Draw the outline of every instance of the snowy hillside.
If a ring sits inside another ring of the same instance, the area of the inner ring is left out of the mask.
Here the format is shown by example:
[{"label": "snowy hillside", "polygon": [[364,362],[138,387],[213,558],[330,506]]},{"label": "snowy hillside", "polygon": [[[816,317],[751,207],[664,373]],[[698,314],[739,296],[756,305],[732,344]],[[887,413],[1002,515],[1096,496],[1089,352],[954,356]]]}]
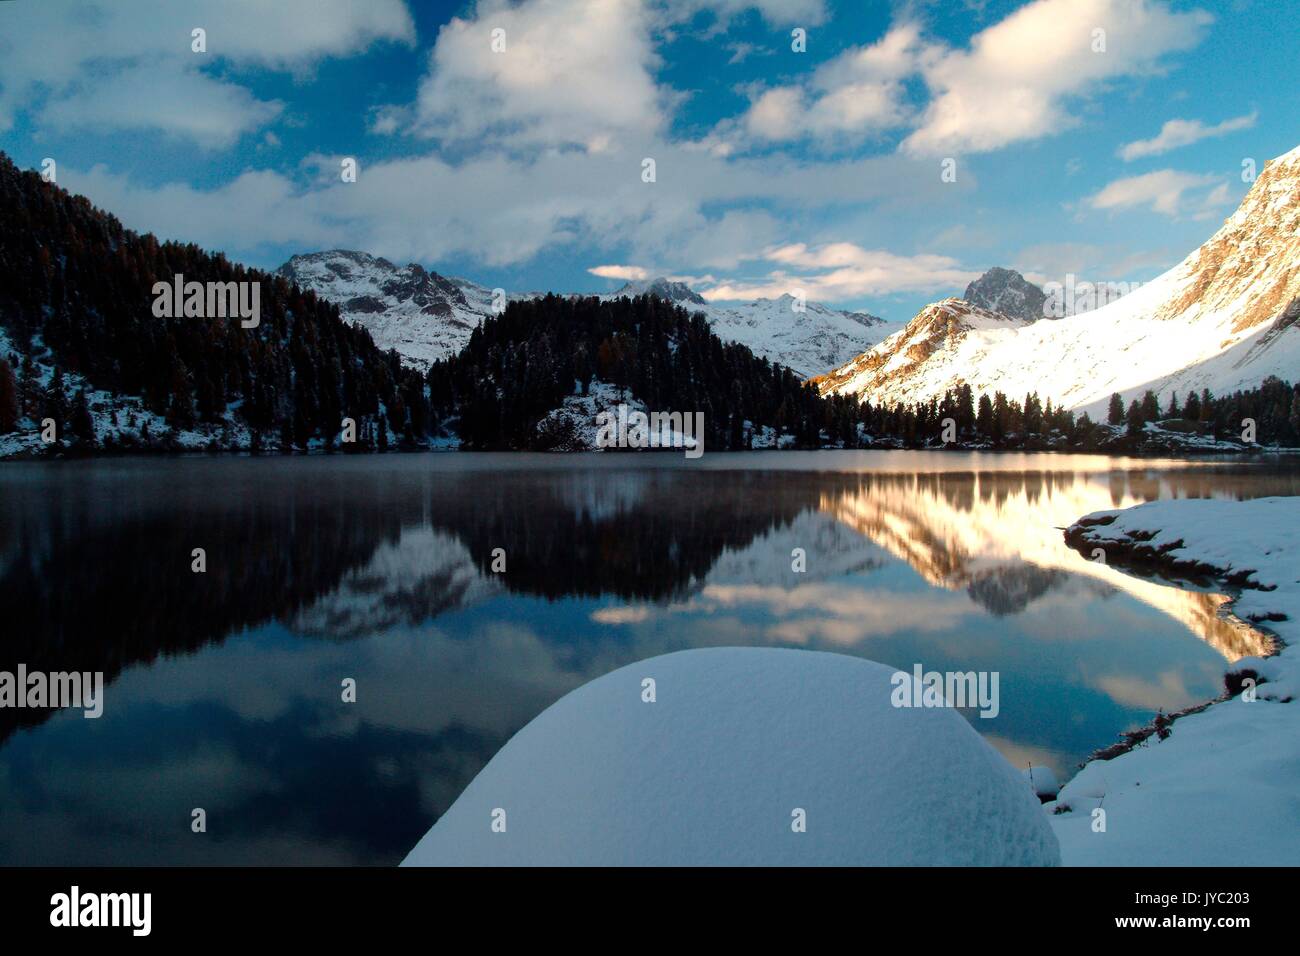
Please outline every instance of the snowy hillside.
[{"label": "snowy hillside", "polygon": [[971,381],[967,373],[971,359],[964,347],[971,341],[981,342],[985,336],[1004,337],[1033,326],[1031,322],[982,309],[962,299],[949,298],[925,307],[908,324],[876,346],[817,380],[823,394],[859,393],[876,403],[909,402],[929,397],[930,392],[916,393],[917,388],[924,390],[931,381],[943,381],[938,393],[963,381]]},{"label": "snowy hillside", "polygon": [[809,378],[833,368],[864,348],[883,340],[902,326],[868,314],[837,310],[809,301],[804,312],[795,312],[792,308],[794,301],[788,294],[777,299],[761,299],[731,308],[713,304],[706,311],[715,332],[721,339],[746,345],[757,354],[789,367],[802,377]]},{"label": "snowy hillside", "polygon": [[875,403],[912,402],[931,398],[965,381],[978,392],[1000,391],[1013,396],[1035,392],[1069,408],[1086,409],[1096,417],[1114,391],[1128,400],[1151,388],[1166,402],[1170,393],[1209,388],[1218,395],[1255,387],[1270,374],[1293,380],[1300,374],[1300,178],[1300,147],[1267,164],[1238,209],[1214,236],[1173,269],[1102,307],[1051,321],[988,321],[984,312],[952,299],[923,309],[902,332],[823,377],[823,393],[856,394]]}]

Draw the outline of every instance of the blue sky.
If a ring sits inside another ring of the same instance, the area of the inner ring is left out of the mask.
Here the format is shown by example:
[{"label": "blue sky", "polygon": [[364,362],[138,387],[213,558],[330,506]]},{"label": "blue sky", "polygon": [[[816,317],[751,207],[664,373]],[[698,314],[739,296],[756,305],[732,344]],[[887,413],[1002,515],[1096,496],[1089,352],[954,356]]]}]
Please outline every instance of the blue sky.
[{"label": "blue sky", "polygon": [[[1262,163],[1300,144],[1300,92],[1293,55],[1300,33],[1294,8],[1284,2],[1190,3],[1154,0],[1064,0],[879,3],[839,0],[491,0],[475,3],[325,0],[141,2],[0,2],[0,147],[25,168],[55,158],[59,182],[118,215],[130,227],[201,244],[258,266],[275,267],[293,253],[333,247],[357,248],[513,290],[608,291],[629,277],[663,274],[686,278],[709,298],[724,300],[804,290],[809,297],[902,319],[993,265],[1017,267],[1039,281],[1145,281],[1177,261],[1211,234],[1248,188],[1242,162]],[[357,182],[340,181],[344,156],[359,162]],[[192,29],[206,30],[206,52],[192,51]],[[806,30],[806,51],[792,50],[794,29]],[[646,158],[655,160],[655,182],[642,181]],[[504,49],[492,50],[493,29],[504,30]]]}]

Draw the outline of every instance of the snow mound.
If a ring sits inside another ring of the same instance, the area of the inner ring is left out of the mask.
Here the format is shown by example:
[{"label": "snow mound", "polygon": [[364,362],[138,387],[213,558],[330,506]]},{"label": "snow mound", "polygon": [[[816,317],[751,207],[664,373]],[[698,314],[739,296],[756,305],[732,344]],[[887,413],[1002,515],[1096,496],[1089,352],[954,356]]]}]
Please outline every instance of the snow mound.
[{"label": "snow mound", "polygon": [[709,648],[656,657],[616,670],[564,696],[514,736],[408,855],[405,865],[1057,865],[1060,858],[1057,840],[1023,778],[952,709],[895,708],[890,702],[894,669],[858,658],[810,651],[764,648]]}]

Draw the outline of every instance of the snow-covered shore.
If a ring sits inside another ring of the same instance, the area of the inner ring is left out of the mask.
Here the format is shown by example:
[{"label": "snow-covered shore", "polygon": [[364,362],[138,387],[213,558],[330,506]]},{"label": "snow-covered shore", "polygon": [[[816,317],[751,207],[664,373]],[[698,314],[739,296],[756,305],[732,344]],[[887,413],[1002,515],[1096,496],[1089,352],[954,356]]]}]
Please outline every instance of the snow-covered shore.
[{"label": "snow-covered shore", "polygon": [[[1300,859],[1300,704],[1295,703],[1300,681],[1300,498],[1273,497],[1244,501],[1189,499],[1155,501],[1124,510],[1096,512],[1080,519],[1066,531],[1067,541],[1088,553],[1100,547],[1111,565],[1146,565],[1169,575],[1209,576],[1240,590],[1231,610],[1241,620],[1266,625],[1280,640],[1279,653],[1268,658],[1244,658],[1229,668],[1232,696],[1175,720],[1131,750],[1112,759],[1091,761],[1063,788],[1056,803],[1046,804],[1067,865],[1296,865]],[[1248,677],[1257,681],[1252,694]]]}]

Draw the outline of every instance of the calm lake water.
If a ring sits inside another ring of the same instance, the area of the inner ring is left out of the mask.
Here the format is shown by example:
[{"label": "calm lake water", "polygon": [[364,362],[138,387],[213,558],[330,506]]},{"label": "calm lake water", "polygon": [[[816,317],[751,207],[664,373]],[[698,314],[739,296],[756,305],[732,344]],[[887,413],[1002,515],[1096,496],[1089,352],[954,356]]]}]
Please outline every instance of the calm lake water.
[{"label": "calm lake water", "polygon": [[[720,645],[805,647],[862,656],[904,669],[999,671],[1001,713],[971,723],[1017,766],[1050,765],[1063,775],[1121,731],[1218,693],[1225,659],[1262,650],[1259,636],[1220,617],[1223,596],[1130,577],[1067,549],[1059,529],[1085,513],[1156,498],[1300,494],[1296,464],[1140,462],[1088,457],[900,452],[765,453],[761,454],[552,456],[455,454],[281,459],[226,458],[8,464],[0,468],[0,670],[103,670],[107,680],[103,717],[88,721],[77,711],[0,710],[0,864],[396,864],[512,734],[561,695],[620,665],[683,648]],[[207,811],[207,833],[190,832],[193,808]],[[191,573],[191,551],[206,549],[207,573]],[[806,550],[807,572],[791,572],[793,548]],[[356,703],[341,701],[343,679],[356,680]],[[495,548],[506,551],[506,573],[492,572]]]}]

